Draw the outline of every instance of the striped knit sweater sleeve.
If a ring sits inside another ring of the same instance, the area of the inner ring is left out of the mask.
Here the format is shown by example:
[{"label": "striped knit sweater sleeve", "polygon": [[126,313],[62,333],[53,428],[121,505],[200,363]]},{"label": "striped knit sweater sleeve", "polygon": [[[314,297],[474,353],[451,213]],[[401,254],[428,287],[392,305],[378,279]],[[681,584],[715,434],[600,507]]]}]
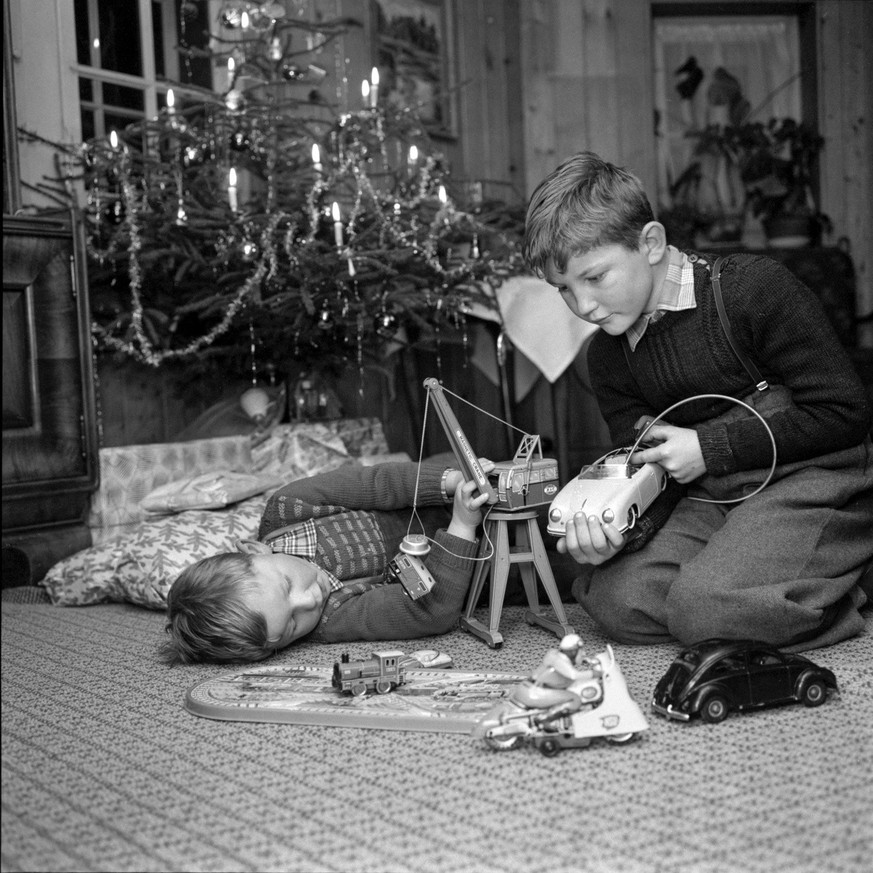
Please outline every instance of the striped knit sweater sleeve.
[{"label": "striped knit sweater sleeve", "polygon": [[[740,254],[726,257],[722,271],[722,289],[730,325],[737,340],[771,384],[784,386],[791,392],[791,405],[765,416],[776,441],[780,463],[804,460],[861,443],[871,427],[871,413],[865,389],[815,294],[782,265],[764,256]],[[625,337],[598,333],[590,345],[588,360],[592,384],[615,445],[630,445],[635,437],[633,425],[641,415],[657,416],[677,401],[703,394],[719,394],[742,398],[754,390],[749,377],[729,346],[718,316],[707,269],[700,262],[694,265],[696,308],[667,314],[651,324],[634,352],[629,351]],[[668,417],[669,424],[696,429],[708,474],[719,475],[768,467],[773,449],[766,431],[752,415],[727,423],[715,419],[734,406],[726,400],[701,400],[676,408]]]},{"label": "striped knit sweater sleeve", "polygon": [[368,467],[351,463],[329,472],[289,483],[276,491],[268,501],[261,519],[258,537],[260,539],[282,527],[315,518],[321,518],[350,510],[378,510],[387,511],[411,507],[414,503],[419,506],[444,505],[440,484],[445,467],[439,464],[427,463],[417,464],[413,462],[379,464]]}]

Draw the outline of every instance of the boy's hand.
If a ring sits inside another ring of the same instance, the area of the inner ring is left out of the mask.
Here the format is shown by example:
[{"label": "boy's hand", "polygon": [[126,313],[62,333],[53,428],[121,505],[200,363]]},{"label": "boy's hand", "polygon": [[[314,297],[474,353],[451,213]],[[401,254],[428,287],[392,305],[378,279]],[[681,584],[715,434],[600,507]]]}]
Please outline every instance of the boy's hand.
[{"label": "boy's hand", "polygon": [[[460,487],[454,486],[453,511],[452,519],[447,529],[449,533],[471,541],[476,540],[476,530],[483,517],[482,507],[487,503],[488,495],[480,492],[475,481],[471,480],[464,482]],[[480,462],[486,474],[494,468],[494,463],[483,458]]]},{"label": "boy's hand", "polygon": [[[459,487],[463,484],[465,480],[463,471],[453,469],[448,472],[445,482],[445,487],[446,495],[450,497],[454,495]],[[483,470],[487,473],[494,468],[494,462],[484,458],[479,458],[479,463]]]},{"label": "boy's hand", "polygon": [[706,472],[706,468],[696,430],[663,424],[654,424],[646,434],[646,443],[658,443],[652,447],[634,452],[629,461],[633,464],[641,464],[649,462],[656,462],[677,481],[684,484],[695,480]]},{"label": "boy's hand", "polygon": [[566,535],[557,541],[557,551],[569,554],[580,564],[600,565],[613,557],[625,546],[625,538],[612,523],[603,525],[596,515],[587,516],[582,512],[578,512],[566,525]]}]

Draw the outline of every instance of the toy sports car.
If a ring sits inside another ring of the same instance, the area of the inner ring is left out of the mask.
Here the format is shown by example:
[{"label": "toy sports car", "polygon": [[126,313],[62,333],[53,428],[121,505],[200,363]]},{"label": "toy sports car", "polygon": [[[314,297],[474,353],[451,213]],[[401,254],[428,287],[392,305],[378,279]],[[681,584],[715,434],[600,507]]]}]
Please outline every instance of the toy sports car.
[{"label": "toy sports car", "polygon": [[683,649],[657,684],[652,701],[654,711],[669,718],[687,721],[697,714],[705,722],[714,723],[722,721],[732,709],[740,711],[785,703],[802,702],[809,707],[819,706],[826,701],[828,689],[837,690],[836,678],[830,670],[818,666],[802,655],[783,653],[769,644],[746,640],[737,641],[714,639],[701,642]]},{"label": "toy sports car", "polygon": [[567,524],[579,510],[588,516],[595,515],[605,523],[614,523],[622,534],[633,528],[639,518],[667,485],[667,474],[659,464],[628,465],[626,454],[612,454],[582,469],[578,476],[562,488],[549,506],[547,532],[556,536],[565,536]]}]

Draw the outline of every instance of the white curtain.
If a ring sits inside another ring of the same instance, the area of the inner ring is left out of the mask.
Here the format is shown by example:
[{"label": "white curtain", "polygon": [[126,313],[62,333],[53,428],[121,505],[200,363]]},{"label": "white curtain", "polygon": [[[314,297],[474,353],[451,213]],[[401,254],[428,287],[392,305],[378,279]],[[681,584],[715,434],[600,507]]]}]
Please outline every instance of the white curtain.
[{"label": "white curtain", "polygon": [[654,25],[655,93],[659,163],[658,202],[660,206],[670,206],[669,188],[691,161],[695,141],[687,136],[689,131],[700,130],[713,123],[730,124],[740,120],[765,122],[774,117],[801,117],[799,40],[796,19],[790,16],[744,17],[656,18]]}]

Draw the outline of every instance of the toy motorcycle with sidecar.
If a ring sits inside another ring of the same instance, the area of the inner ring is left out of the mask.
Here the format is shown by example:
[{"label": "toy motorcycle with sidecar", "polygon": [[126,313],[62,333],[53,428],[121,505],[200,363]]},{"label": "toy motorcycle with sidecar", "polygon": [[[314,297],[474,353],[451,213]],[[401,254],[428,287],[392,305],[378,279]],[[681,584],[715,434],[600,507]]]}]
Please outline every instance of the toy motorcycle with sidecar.
[{"label": "toy motorcycle with sidecar", "polygon": [[587,747],[595,738],[601,737],[612,743],[626,743],[648,728],[648,723],[641,709],[631,697],[611,646],[607,646],[606,651],[585,659],[575,668],[575,677],[567,684],[565,670],[558,669],[561,653],[554,649],[547,652],[542,663],[532,676],[515,687],[508,698],[489,711],[473,729],[473,736],[484,741],[491,749],[508,750],[528,743],[546,756],[554,756],[563,749]]}]

